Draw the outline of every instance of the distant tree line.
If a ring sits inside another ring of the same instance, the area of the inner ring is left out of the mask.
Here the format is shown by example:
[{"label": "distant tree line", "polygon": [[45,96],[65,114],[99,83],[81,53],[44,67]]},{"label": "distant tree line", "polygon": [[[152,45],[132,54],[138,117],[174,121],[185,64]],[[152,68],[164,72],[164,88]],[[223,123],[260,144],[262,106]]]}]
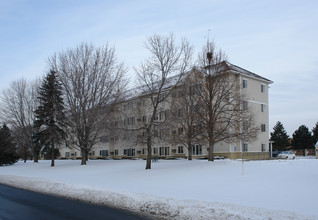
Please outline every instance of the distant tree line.
[{"label": "distant tree line", "polygon": [[283,125],[279,120],[274,127],[273,130],[274,131],[270,133],[270,140],[273,141],[273,150],[281,151],[289,149],[295,149],[293,150],[302,149],[313,149],[318,140],[318,122],[317,122],[310,132],[309,128],[304,125],[299,126],[299,127],[292,135],[292,137],[289,137]]}]

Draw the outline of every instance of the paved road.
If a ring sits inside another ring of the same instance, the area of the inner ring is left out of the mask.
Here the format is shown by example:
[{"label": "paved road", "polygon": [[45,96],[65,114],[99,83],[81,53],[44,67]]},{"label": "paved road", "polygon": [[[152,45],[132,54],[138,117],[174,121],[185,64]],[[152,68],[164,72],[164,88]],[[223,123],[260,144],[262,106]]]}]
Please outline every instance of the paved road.
[{"label": "paved road", "polygon": [[79,220],[84,219],[94,220],[103,219],[111,220],[116,219],[134,220],[141,219],[147,219],[147,218],[131,214],[131,213],[105,207],[95,206],[80,202],[47,195],[18,189],[0,184],[0,220],[40,220],[71,219]]}]

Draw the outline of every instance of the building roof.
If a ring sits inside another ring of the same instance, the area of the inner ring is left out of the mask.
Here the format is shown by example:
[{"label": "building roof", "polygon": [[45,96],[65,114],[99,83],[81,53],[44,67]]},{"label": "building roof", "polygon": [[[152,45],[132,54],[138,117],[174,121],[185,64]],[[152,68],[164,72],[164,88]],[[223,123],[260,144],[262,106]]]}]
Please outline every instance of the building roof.
[{"label": "building roof", "polygon": [[[221,72],[228,71],[232,71],[238,74],[249,77],[264,81],[270,84],[274,82],[270,80],[257,74],[251,72],[238,66],[237,66],[226,61],[222,62],[218,64],[212,65],[209,67],[212,68],[215,66],[219,66],[217,68],[218,71],[223,71]],[[145,86],[139,86],[125,91],[125,100],[140,96],[140,95],[144,95],[148,94],[150,90]],[[181,76],[181,79],[179,74],[177,75],[172,76],[166,79],[166,83],[163,88],[163,90],[169,89],[169,88],[174,86],[178,81],[178,79],[181,83],[189,74],[191,72],[195,70],[200,71],[198,68],[194,68],[189,71],[185,73]],[[160,84],[157,82],[153,84],[153,88]]]},{"label": "building roof", "polygon": [[261,80],[266,81],[270,84],[274,82],[266,78],[254,73],[240,67],[232,64],[226,61],[221,62],[225,65],[228,70],[231,70],[239,73],[239,74],[254,78]]}]

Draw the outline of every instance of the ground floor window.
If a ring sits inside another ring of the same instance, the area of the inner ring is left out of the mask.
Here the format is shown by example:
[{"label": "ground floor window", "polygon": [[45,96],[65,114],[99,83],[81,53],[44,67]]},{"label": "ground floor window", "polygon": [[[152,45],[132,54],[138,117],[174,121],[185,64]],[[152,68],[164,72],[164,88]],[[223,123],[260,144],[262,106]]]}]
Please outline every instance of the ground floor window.
[{"label": "ground floor window", "polygon": [[147,149],[146,148],[142,148],[142,154],[145,155],[147,154]]},{"label": "ground floor window", "polygon": [[166,155],[170,155],[170,147],[160,147],[159,150],[159,155],[161,156]]},{"label": "ground floor window", "polygon": [[158,148],[153,148],[153,154],[156,155],[158,154]]},{"label": "ground floor window", "polygon": [[124,154],[125,156],[134,157],[135,155],[135,148],[130,148],[128,149],[124,149]]},{"label": "ground floor window", "polygon": [[116,155],[118,155],[118,150],[116,149],[114,153]]},{"label": "ground floor window", "polygon": [[202,145],[198,144],[196,145],[192,145],[192,155],[202,155]]},{"label": "ground floor window", "polygon": [[242,147],[243,151],[243,152],[247,152],[248,150],[248,144],[247,143],[243,143]]},{"label": "ground floor window", "polygon": [[183,148],[183,146],[178,146],[178,154],[183,154],[184,153]]},{"label": "ground floor window", "polygon": [[70,152],[65,152],[65,157],[68,157],[66,158],[70,157]]},{"label": "ground floor window", "polygon": [[265,144],[261,144],[261,148],[262,152],[265,152],[266,150],[266,145]]},{"label": "ground floor window", "polygon": [[109,156],[108,150],[101,150],[100,152],[100,156],[104,156],[105,157]]}]

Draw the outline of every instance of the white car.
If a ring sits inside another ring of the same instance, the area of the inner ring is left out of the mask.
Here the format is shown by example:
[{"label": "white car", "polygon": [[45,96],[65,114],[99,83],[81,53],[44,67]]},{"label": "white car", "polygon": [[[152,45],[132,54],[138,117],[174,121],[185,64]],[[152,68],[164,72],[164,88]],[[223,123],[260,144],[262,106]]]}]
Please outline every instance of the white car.
[{"label": "white car", "polygon": [[295,159],[296,156],[295,155],[292,151],[284,151],[278,154],[278,158],[291,159]]}]

